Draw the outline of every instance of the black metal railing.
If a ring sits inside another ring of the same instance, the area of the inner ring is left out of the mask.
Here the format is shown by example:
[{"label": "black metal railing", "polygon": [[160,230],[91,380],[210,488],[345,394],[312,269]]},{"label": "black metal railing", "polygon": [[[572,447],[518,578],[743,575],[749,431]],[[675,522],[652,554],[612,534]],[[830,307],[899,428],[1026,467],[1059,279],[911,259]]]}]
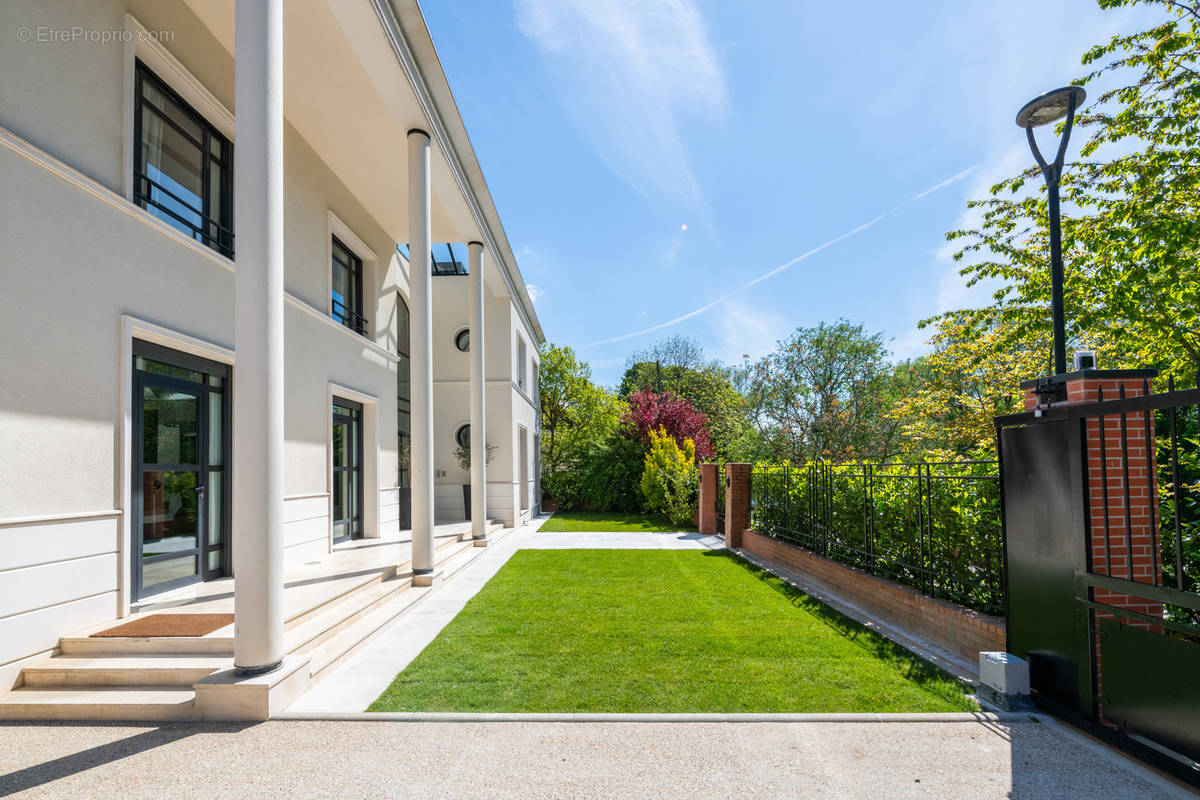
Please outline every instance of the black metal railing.
[{"label": "black metal railing", "polygon": [[990,614],[1001,614],[1004,609],[1003,552],[1000,509],[1000,484],[997,462],[986,461],[921,463],[841,464],[820,461],[802,465],[756,465],[751,478],[751,523],[756,531],[922,591]]},{"label": "black metal railing", "polygon": [[[194,206],[195,199],[189,200],[174,193],[145,174],[135,171],[134,201],[139,205],[167,217],[166,221],[174,225],[198,241],[228,257],[232,257],[234,236],[232,229],[221,224],[220,221],[206,215]],[[171,204],[163,202],[168,199],[175,202]],[[181,205],[183,213],[179,210]]]},{"label": "black metal railing", "polygon": [[334,296],[331,303],[332,309],[331,308],[333,318],[340,323],[361,335],[366,335],[367,329],[367,321],[365,317],[352,310]]}]

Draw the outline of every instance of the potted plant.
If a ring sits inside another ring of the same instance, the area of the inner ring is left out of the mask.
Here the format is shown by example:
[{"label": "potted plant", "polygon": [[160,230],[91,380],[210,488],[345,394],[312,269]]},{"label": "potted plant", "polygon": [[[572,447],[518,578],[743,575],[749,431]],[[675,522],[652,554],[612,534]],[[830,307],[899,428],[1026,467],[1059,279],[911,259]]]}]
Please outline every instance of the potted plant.
[{"label": "potted plant", "polygon": [[[454,450],[454,455],[461,469],[469,474],[471,465],[471,452],[469,447],[460,445]],[[471,497],[470,492],[471,486],[469,480],[463,484],[464,507],[466,520],[471,520]],[[490,464],[494,457],[496,447],[487,442],[485,464]]]}]

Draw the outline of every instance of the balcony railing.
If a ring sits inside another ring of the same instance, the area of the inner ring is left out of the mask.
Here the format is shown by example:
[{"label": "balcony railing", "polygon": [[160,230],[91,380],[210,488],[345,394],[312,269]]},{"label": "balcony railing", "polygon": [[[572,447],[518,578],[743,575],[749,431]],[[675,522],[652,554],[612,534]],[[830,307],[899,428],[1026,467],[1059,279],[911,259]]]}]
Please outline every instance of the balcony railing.
[{"label": "balcony railing", "polygon": [[332,298],[332,317],[341,324],[361,335],[366,335],[367,329],[367,321],[365,317],[350,309],[341,301],[336,298]]},{"label": "balcony railing", "polygon": [[134,201],[192,238],[232,259],[234,235],[232,229],[222,225],[219,221],[204,214],[194,206],[195,200],[185,199],[143,173],[135,171]]}]

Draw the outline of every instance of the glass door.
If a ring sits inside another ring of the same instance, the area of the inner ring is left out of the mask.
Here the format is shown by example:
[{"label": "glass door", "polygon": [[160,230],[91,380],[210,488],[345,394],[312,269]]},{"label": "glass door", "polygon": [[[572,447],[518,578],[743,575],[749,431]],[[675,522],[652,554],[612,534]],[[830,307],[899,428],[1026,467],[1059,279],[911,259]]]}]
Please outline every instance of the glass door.
[{"label": "glass door", "polygon": [[138,598],[198,581],[228,574],[227,551],[225,540],[228,486],[224,479],[226,451],[226,377],[220,364],[211,372],[205,370],[207,363],[147,345],[135,347],[134,380],[135,406],[133,552],[134,597]]},{"label": "glass door", "polygon": [[332,414],[333,542],[362,538],[362,436],[361,429],[362,405],[338,398],[333,399]]}]

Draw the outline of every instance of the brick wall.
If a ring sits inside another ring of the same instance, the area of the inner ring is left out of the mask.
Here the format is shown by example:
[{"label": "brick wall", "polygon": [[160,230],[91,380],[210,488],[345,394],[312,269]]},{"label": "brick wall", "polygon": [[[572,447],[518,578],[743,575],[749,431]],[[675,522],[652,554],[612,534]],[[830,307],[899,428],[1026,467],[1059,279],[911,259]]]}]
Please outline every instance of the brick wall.
[{"label": "brick wall", "polygon": [[730,548],[741,547],[742,531],[749,527],[750,519],[751,463],[727,463],[726,471],[725,545]]},{"label": "brick wall", "polygon": [[787,543],[747,529],[741,534],[741,548],[758,557],[793,570],[818,587],[858,607],[870,615],[977,664],[979,651],[1005,650],[1005,624],[1003,619],[982,614],[946,601],[929,597],[910,588],[822,557]]},{"label": "brick wall", "polygon": [[699,464],[698,533],[711,535],[717,533],[717,512],[716,503],[717,495],[718,465],[714,463]]}]

